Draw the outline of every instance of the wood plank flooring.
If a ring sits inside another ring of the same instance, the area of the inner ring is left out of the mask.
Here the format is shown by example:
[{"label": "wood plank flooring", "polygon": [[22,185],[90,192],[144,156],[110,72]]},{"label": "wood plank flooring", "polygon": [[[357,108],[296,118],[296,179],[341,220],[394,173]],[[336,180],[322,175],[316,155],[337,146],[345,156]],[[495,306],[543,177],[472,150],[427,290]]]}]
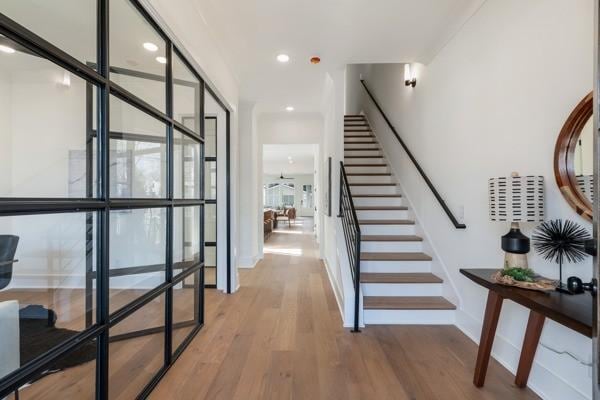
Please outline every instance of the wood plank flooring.
[{"label": "wood plank flooring", "polygon": [[472,376],[478,347],[454,326],[368,326],[359,334],[343,328],[338,308],[323,263],[317,259],[317,248],[311,232],[311,220],[303,219],[289,229],[283,223],[265,245],[265,258],[253,270],[240,270],[241,288],[235,295],[226,295],[213,290],[206,290],[206,325],[151,395],[150,399],[245,399],[394,399],[445,400],[538,399],[529,389],[517,389],[513,382],[514,377],[495,361],[491,362],[485,387],[480,390],[472,385]]}]

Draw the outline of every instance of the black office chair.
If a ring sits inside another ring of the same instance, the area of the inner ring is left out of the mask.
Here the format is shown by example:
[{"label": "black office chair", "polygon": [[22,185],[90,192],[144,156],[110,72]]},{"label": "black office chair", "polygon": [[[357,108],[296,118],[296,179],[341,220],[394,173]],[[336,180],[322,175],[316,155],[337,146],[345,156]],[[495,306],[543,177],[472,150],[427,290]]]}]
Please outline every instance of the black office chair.
[{"label": "black office chair", "polygon": [[0,235],[0,290],[1,290],[8,286],[12,278],[13,270],[13,265],[16,261],[14,258],[19,240],[19,236],[9,235]]}]

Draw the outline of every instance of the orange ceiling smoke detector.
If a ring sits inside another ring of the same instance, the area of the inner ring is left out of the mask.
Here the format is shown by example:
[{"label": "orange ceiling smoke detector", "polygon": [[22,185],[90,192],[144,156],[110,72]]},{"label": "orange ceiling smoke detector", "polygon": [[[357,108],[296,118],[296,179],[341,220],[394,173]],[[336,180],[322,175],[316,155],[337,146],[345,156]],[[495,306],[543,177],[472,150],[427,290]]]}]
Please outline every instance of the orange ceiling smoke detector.
[{"label": "orange ceiling smoke detector", "polygon": [[321,60],[320,57],[316,56],[312,56],[314,57],[311,57],[310,62],[313,64],[319,64]]}]

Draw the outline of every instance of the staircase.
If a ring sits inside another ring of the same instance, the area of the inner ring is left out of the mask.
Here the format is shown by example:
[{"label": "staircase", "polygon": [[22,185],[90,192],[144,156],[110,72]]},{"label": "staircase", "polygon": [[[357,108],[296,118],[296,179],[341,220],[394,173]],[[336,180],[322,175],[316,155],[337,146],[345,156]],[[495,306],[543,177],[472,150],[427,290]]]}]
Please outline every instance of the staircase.
[{"label": "staircase", "polygon": [[344,164],[361,231],[361,271],[360,282],[363,295],[364,324],[450,324],[454,322],[455,305],[443,297],[443,280],[431,272],[433,258],[423,251],[424,239],[416,234],[417,223],[402,197],[395,178],[366,119],[361,115],[345,116],[344,153]]}]

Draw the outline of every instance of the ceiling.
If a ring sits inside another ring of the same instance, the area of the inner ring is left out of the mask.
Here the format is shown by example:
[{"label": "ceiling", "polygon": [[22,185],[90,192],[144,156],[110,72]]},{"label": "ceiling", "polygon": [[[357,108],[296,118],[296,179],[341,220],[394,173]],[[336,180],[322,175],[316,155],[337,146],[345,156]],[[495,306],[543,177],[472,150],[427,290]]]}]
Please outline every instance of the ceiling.
[{"label": "ceiling", "polygon": [[[242,100],[256,101],[263,111],[281,111],[288,105],[292,105],[299,111],[319,111],[326,72],[353,63],[429,62],[433,57],[485,0],[278,0],[192,0],[210,28],[239,81]],[[286,64],[279,63],[274,59],[278,53],[287,53],[292,59]],[[321,56],[322,62],[318,65],[310,65],[309,58],[314,55]]]},{"label": "ceiling", "polygon": [[[279,175],[283,172],[283,175],[300,174],[314,174],[314,158],[316,146],[309,144],[282,145],[276,144],[265,144],[263,147],[263,173],[267,175]],[[288,156],[292,156],[293,164],[289,163]]]}]

